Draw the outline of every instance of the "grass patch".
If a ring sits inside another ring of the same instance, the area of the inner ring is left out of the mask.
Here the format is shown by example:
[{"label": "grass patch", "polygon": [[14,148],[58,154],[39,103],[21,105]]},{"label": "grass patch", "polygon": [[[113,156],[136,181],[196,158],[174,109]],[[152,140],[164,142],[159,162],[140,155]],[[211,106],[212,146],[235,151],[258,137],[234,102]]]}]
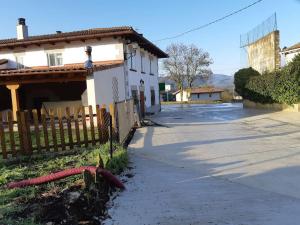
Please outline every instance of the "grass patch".
[{"label": "grass patch", "polygon": [[51,191],[60,192],[64,189],[69,187],[77,183],[82,183],[82,175],[78,175],[70,177],[54,182],[37,186],[28,187],[20,189],[6,189],[5,186],[8,182],[36,177],[45,175],[65,169],[82,166],[96,166],[99,160],[99,154],[100,154],[106,168],[115,174],[121,173],[127,165],[128,161],[126,149],[115,143],[115,150],[113,159],[109,160],[109,143],[96,148],[80,149],[75,151],[68,155],[54,155],[31,157],[24,157],[16,164],[9,164],[2,162],[0,164],[0,224],[13,225],[11,224],[30,225],[37,225],[35,218],[18,218],[17,216],[31,200],[37,198],[43,194]]}]

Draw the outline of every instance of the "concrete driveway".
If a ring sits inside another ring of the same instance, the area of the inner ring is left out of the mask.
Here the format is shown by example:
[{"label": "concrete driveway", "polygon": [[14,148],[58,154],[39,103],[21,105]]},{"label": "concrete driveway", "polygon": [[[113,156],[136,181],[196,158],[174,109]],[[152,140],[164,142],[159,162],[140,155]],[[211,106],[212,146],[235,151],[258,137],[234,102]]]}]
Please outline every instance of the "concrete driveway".
[{"label": "concrete driveway", "polygon": [[296,225],[300,223],[300,114],[295,113],[269,112],[245,109],[239,104],[222,104],[218,105],[182,105],[164,106],[163,111],[152,119],[168,127],[148,127],[137,130],[129,149],[132,164],[134,168],[132,172],[135,176],[127,182],[127,190],[123,192],[112,202],[113,206],[109,211],[112,219],[105,222],[105,224],[139,225],[144,224],[155,224],[178,225],[196,224],[221,225],[225,224],[240,225]]}]

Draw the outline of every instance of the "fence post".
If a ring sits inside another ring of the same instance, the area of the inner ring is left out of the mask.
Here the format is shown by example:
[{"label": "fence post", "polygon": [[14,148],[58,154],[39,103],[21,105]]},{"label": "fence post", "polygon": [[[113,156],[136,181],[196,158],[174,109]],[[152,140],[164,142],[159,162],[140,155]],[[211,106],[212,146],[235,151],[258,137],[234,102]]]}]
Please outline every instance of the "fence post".
[{"label": "fence post", "polygon": [[8,114],[8,125],[10,136],[10,142],[12,154],[15,158],[16,155],[16,148],[15,141],[14,126],[13,115],[12,111],[9,111]]},{"label": "fence post", "polygon": [[48,130],[46,116],[43,112],[43,114],[41,114],[42,127],[44,136],[44,140],[46,151],[50,151],[49,140],[48,134]]},{"label": "fence post", "polygon": [[25,112],[20,112],[20,120],[22,137],[23,141],[22,139],[22,144],[23,144],[22,148],[25,154],[28,153],[29,153],[29,136],[27,126],[27,121],[26,117]]},{"label": "fence post", "polygon": [[97,127],[98,131],[99,143],[101,144],[103,139],[103,135],[101,134],[103,134],[101,126],[101,114],[99,105],[96,105],[96,109],[97,121]]},{"label": "fence post", "polygon": [[112,121],[112,117],[109,113],[109,131],[110,147],[110,156],[112,159],[113,155],[113,142],[112,144],[113,136],[113,130]]},{"label": "fence post", "polygon": [[41,152],[40,132],[39,128],[38,113],[36,109],[35,109],[31,112],[33,113],[34,127],[35,134],[36,138],[36,143],[38,152]]},{"label": "fence post", "polygon": [[32,141],[31,128],[30,113],[31,111],[26,110],[25,113],[26,126],[28,139],[28,150],[29,154],[32,154]]},{"label": "fence post", "polygon": [[17,116],[17,125],[18,129],[19,143],[19,151],[23,154],[24,154],[23,141],[23,134],[22,130],[21,117],[21,112],[19,111],[18,110],[16,114]]},{"label": "fence post", "polygon": [[2,113],[0,111],[0,139],[2,151],[2,155],[3,159],[6,159],[7,157],[6,145],[5,134],[4,130],[3,121]]},{"label": "fence post", "polygon": [[61,147],[63,151],[66,150],[65,139],[64,128],[63,119],[62,112],[61,108],[59,108],[58,113],[58,119],[60,134],[61,143]]},{"label": "fence post", "polygon": [[95,142],[95,137],[94,122],[94,117],[93,108],[90,104],[89,107],[89,112],[90,128],[92,141],[92,145],[93,145],[97,144]]},{"label": "fence post", "polygon": [[56,130],[55,119],[53,110],[51,110],[50,115],[50,123],[52,134],[52,138],[54,150],[56,152],[58,151],[57,138]]},{"label": "fence post", "polygon": [[77,142],[78,147],[81,147],[80,133],[79,128],[79,124],[78,119],[79,111],[81,109],[78,109],[77,111],[76,109],[74,116],[75,126],[75,130]]},{"label": "fence post", "polygon": [[101,106],[100,113],[101,126],[102,136],[102,141],[103,143],[107,142],[108,138],[108,133],[105,119],[106,113],[106,108],[102,107]]},{"label": "fence post", "polygon": [[66,109],[66,115],[67,125],[68,133],[69,141],[69,145],[70,149],[73,149],[73,143],[72,130],[71,117],[70,113],[70,109],[68,106]]},{"label": "fence post", "polygon": [[113,136],[113,137],[117,142],[118,140],[118,135],[117,120],[117,116],[116,105],[117,104],[114,103],[110,104],[109,108],[110,112],[110,114],[112,117],[112,126],[113,132],[112,130]]},{"label": "fence post", "polygon": [[88,147],[88,135],[87,130],[86,117],[85,108],[86,107],[82,106],[82,121],[83,131],[84,139],[85,147]]}]

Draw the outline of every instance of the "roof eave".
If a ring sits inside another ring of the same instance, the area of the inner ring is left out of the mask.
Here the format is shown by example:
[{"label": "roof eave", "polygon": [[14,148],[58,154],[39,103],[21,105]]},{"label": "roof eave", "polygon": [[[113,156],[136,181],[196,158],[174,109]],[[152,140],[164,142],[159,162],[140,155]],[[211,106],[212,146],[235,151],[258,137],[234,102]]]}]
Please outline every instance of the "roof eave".
[{"label": "roof eave", "polygon": [[84,35],[79,35],[67,37],[59,37],[49,38],[34,40],[27,40],[25,39],[20,41],[20,40],[14,43],[10,43],[0,44],[0,49],[7,48],[23,47],[25,46],[34,45],[38,44],[39,45],[51,43],[63,42],[67,42],[79,40],[84,40],[101,38],[106,37],[110,37],[124,35],[130,34],[133,32],[129,30],[128,31],[124,31],[105,33],[94,34]]}]

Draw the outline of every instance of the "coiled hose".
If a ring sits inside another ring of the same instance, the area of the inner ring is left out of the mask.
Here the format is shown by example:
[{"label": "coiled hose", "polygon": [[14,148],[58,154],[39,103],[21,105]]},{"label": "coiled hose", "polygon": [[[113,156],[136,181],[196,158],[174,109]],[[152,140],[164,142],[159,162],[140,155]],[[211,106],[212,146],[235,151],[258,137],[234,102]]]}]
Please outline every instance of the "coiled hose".
[{"label": "coiled hose", "polygon": [[51,173],[51,174],[35,178],[33,178],[16,182],[12,182],[6,185],[9,189],[16,188],[20,188],[28,186],[39,185],[45,183],[54,181],[62,179],[71,176],[75,175],[80,174],[84,171],[87,170],[93,174],[95,174],[97,169],[98,173],[106,180],[111,184],[121,189],[125,189],[125,187],[121,181],[110,172],[102,168],[93,166],[81,166],[83,167],[67,169],[66,170],[55,173]]}]

